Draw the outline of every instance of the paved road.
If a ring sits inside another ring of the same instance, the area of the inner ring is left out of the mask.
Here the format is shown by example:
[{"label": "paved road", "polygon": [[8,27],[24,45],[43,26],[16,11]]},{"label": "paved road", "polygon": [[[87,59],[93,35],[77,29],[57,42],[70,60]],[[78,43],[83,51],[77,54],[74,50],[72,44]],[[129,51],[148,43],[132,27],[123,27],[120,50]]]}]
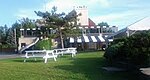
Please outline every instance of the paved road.
[{"label": "paved road", "polygon": [[11,58],[17,58],[22,56],[18,54],[0,54],[0,59],[4,59]]}]

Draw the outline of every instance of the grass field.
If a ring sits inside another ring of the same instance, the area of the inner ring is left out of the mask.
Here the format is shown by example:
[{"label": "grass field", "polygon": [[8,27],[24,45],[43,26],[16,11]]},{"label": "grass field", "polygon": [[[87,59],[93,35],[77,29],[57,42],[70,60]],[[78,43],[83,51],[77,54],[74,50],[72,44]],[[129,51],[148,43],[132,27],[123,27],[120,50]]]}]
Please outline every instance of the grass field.
[{"label": "grass field", "polygon": [[[47,64],[45,64],[43,59],[39,59],[36,61],[34,61],[34,59],[27,60],[27,62],[25,63],[23,62],[23,58],[11,59],[6,59],[0,60],[0,80],[133,80],[133,77],[126,73],[118,72],[117,73],[104,71],[101,67],[105,65],[106,64],[103,57],[103,52],[99,52],[91,52],[81,53],[77,54],[77,56],[73,58],[69,55],[62,56],[58,58],[56,62],[52,60],[49,60]],[[131,78],[128,78],[129,77]]]}]

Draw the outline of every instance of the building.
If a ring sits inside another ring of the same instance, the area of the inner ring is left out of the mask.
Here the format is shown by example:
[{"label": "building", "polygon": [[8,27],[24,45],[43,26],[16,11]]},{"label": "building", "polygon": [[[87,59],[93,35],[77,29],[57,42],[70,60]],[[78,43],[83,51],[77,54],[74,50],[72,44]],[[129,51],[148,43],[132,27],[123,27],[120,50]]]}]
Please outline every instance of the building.
[{"label": "building", "polygon": [[[78,21],[77,19],[77,24],[79,28],[81,31],[81,35],[77,37],[71,37],[67,39],[65,43],[65,47],[77,47],[78,50],[101,50],[102,47],[105,47],[106,43],[109,42],[113,41],[112,39],[108,39],[108,37],[114,34],[118,29],[118,28],[114,26],[112,27],[105,27],[101,28],[101,27],[96,25],[88,16],[88,10],[86,6],[77,6],[79,7],[75,7],[74,10],[73,10],[68,14],[71,15],[75,13],[76,13],[76,15],[80,15],[79,14],[81,15],[77,17]],[[41,27],[39,27],[31,29],[20,29],[21,33],[21,37],[19,39],[19,43],[18,41],[19,45],[18,50],[21,51],[22,51],[32,46],[38,42],[41,38],[39,35],[41,35],[41,33],[53,34],[56,31],[52,29],[45,29],[47,30],[46,32],[42,32],[43,26],[46,25],[42,23],[42,25],[37,23],[36,25]],[[103,33],[102,30],[105,30],[103,29],[110,30],[110,32],[106,33],[108,32]],[[57,41],[53,40],[55,44],[55,42]]]},{"label": "building", "polygon": [[[105,27],[101,28],[101,27],[96,25],[88,16],[88,10],[86,6],[80,6],[76,7],[71,13],[70,11],[70,14],[74,12],[75,10],[77,15],[80,14],[82,14],[76,19],[78,19],[77,23],[80,29],[81,29],[81,33],[82,33],[81,35],[75,38],[71,37],[69,41],[70,45],[70,47],[76,47],[80,50],[100,50],[101,48],[106,46],[106,42],[110,42],[114,40],[106,38],[110,36],[111,36],[116,32],[118,31],[118,27],[114,26],[110,27]],[[103,33],[102,30],[110,30],[110,32],[107,32]]]}]

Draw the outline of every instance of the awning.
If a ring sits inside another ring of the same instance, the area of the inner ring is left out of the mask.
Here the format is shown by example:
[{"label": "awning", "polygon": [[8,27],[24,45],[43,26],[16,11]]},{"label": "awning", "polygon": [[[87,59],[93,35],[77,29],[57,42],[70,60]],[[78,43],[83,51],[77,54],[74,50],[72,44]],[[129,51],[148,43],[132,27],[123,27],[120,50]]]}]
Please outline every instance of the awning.
[{"label": "awning", "polygon": [[77,43],[82,43],[81,37],[78,37],[77,39]]},{"label": "awning", "polygon": [[108,39],[109,42],[112,42],[114,40],[112,39]]},{"label": "awning", "polygon": [[97,38],[96,40],[95,36],[91,36],[91,38],[93,42],[97,42]]},{"label": "awning", "polygon": [[84,43],[93,42],[105,42],[104,38],[101,36],[79,36],[81,37],[74,38],[70,37],[70,43],[74,43],[75,42],[79,43],[86,42]]},{"label": "awning", "polygon": [[89,42],[89,40],[88,36],[83,36],[85,42]]},{"label": "awning", "polygon": [[101,42],[105,42],[104,38],[102,36],[98,36],[98,38],[99,38]]}]

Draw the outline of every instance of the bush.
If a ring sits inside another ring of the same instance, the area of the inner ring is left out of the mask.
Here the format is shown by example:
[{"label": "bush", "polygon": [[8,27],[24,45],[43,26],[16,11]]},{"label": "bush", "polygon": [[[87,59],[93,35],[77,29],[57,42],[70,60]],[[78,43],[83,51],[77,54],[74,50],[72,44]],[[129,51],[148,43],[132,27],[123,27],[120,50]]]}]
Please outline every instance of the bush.
[{"label": "bush", "polygon": [[121,62],[131,64],[137,66],[149,65],[150,63],[150,31],[142,31],[144,32],[139,32],[134,35],[133,35],[129,37],[124,38],[115,40],[106,50],[104,56],[105,58],[111,62]]},{"label": "bush", "polygon": [[45,39],[47,40],[44,39],[40,41],[36,44],[35,45],[35,49],[42,50],[44,49],[49,50],[51,49],[51,45],[52,45],[51,39]]},{"label": "bush", "polygon": [[4,45],[0,45],[1,48],[16,48],[16,46],[9,44],[2,44]]},{"label": "bush", "polygon": [[107,48],[105,52],[104,57],[105,57],[110,61],[112,62],[113,61],[118,58],[114,58],[117,56],[115,55],[119,55],[119,50],[123,45],[123,43],[121,42],[118,43],[113,45]]}]

